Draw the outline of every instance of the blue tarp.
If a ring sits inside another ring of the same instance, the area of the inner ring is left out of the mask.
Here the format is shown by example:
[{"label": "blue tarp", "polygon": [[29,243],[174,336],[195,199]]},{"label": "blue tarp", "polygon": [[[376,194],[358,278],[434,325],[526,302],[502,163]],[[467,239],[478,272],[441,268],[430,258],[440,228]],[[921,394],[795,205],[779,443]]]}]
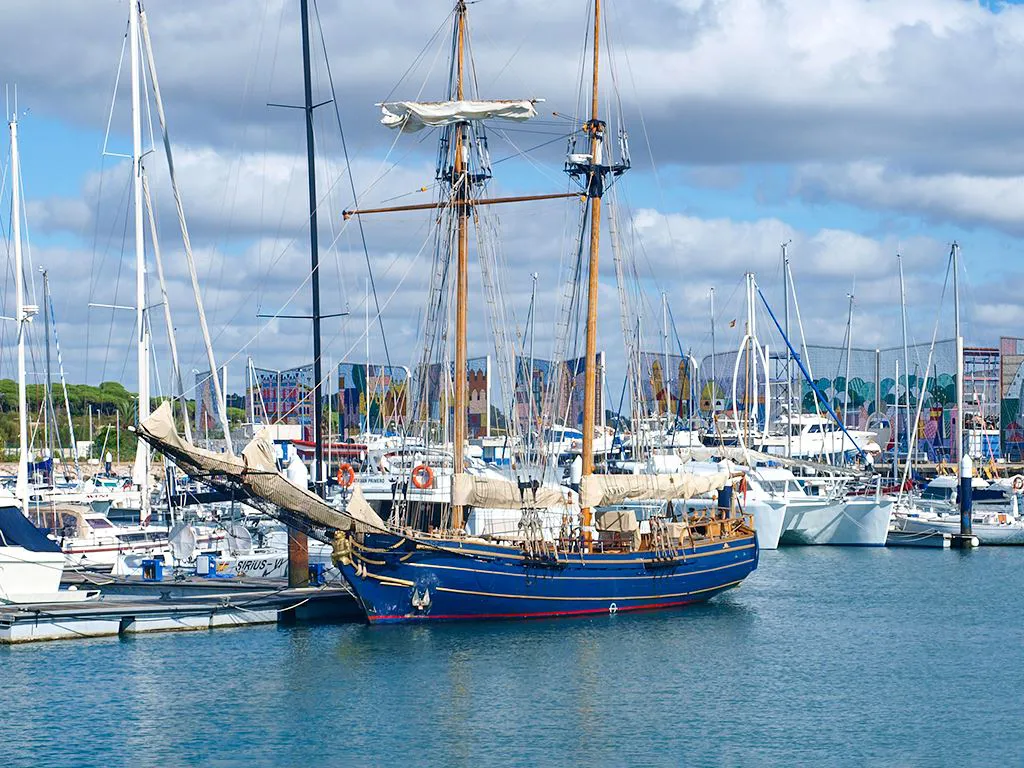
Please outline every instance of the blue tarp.
[{"label": "blue tarp", "polygon": [[0,506],[0,546],[5,542],[9,546],[20,546],[27,550],[35,552],[60,552],[61,550],[57,543],[47,537],[45,533],[34,526],[22,513],[19,508],[12,506]]}]

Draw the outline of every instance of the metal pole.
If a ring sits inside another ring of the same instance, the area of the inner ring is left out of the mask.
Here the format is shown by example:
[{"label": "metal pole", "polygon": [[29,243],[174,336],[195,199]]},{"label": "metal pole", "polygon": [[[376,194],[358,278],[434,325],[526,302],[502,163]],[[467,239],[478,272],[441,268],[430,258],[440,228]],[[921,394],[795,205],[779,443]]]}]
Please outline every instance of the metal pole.
[{"label": "metal pole", "polygon": [[710,288],[710,319],[711,341],[711,362],[710,413],[712,430],[716,432],[716,412],[717,390],[716,367],[716,347],[715,324],[715,287]]},{"label": "metal pole", "polygon": [[529,370],[527,375],[528,395],[528,425],[526,438],[528,442],[528,451],[531,452],[535,445],[532,435],[533,426],[539,422],[534,415],[533,380],[534,380],[535,350],[536,299],[537,281],[540,273],[532,272],[531,307],[530,311],[531,317],[530,340]]},{"label": "metal pole", "polygon": [[21,239],[21,213],[20,164],[17,134],[17,105],[9,123],[11,151],[12,205],[12,236],[15,254],[16,314],[18,340],[17,351],[18,373],[19,445],[19,461],[16,485],[16,493],[24,513],[28,514],[28,463],[29,459],[25,345],[28,319],[24,299],[25,285],[24,287],[23,255]]},{"label": "metal pole", "polygon": [[[320,389],[322,375],[321,364],[320,313],[317,206],[311,69],[310,62],[309,18],[308,0],[300,0],[304,87],[304,106],[306,129],[307,169],[310,240],[312,308],[313,364],[313,419],[314,465],[313,469],[314,491],[322,497],[324,489],[322,464],[323,460],[322,408]],[[308,585],[308,540],[305,533],[294,529],[288,529],[289,586],[296,587]]]},{"label": "metal pole", "polygon": [[[902,257],[898,252],[897,257],[898,262],[901,305],[902,343],[904,362],[903,370],[906,383],[904,388],[907,394],[907,422],[909,430],[909,397],[910,391],[909,378],[910,370],[908,347],[907,318],[906,311],[906,297]],[[897,396],[897,407],[896,414],[898,423],[899,413],[899,400]],[[899,380],[897,376],[896,386],[898,395],[899,389]],[[909,439],[907,460],[909,464]]]},{"label": "metal pole", "polygon": [[316,189],[315,146],[313,119],[312,83],[310,55],[308,0],[301,0],[301,20],[303,55],[304,95],[304,109],[305,113],[309,210],[312,304],[314,386],[313,397],[313,418],[315,451],[314,483],[317,494],[322,496],[324,488],[323,465],[323,407],[321,395],[322,376],[320,299],[317,209],[318,205]]},{"label": "metal pole", "polygon": [[[150,411],[149,362],[149,339],[146,306],[146,275],[143,214],[141,102],[139,0],[129,0],[129,21],[132,112],[134,225],[136,266],[136,314],[138,381],[138,409],[137,420],[140,424],[148,418]],[[134,478],[140,485],[140,522],[148,518],[150,499],[150,454],[148,444],[142,440],[137,440]]]},{"label": "metal pole", "polygon": [[846,353],[846,366],[844,388],[843,425],[848,427],[849,423],[848,415],[849,409],[849,381],[851,365],[852,341],[852,322],[854,302],[854,294],[851,292],[848,296],[849,301],[848,310],[847,344]]},{"label": "metal pole", "polygon": [[[162,130],[165,154],[187,264],[208,364],[212,374],[218,370],[213,350],[211,337],[202,298],[181,194],[177,183],[170,138],[148,28],[146,13],[140,9],[139,16],[139,25],[146,51],[154,100],[160,125]],[[226,407],[226,392],[221,386],[219,379],[213,375],[213,393],[220,406],[220,417],[228,453],[234,453]],[[154,234],[154,252],[157,261],[158,271],[162,271],[156,239]],[[186,439],[191,439],[186,413]],[[173,328],[169,324],[168,331],[173,343]],[[148,186],[145,190],[148,208]],[[170,312],[167,308],[166,314],[169,319]],[[161,276],[161,287],[163,292],[163,281]]]},{"label": "metal pole", "polygon": [[[792,457],[792,386],[791,363],[791,352],[788,342],[786,348],[785,374],[786,378],[786,417],[787,421],[786,428],[786,457]],[[784,332],[788,340],[790,336],[789,283],[789,260],[787,252],[787,248],[791,241],[781,244],[784,284]]]},{"label": "metal pole", "polygon": [[963,436],[964,396],[963,380],[964,376],[963,341],[961,326],[959,285],[958,275],[959,269],[959,245],[955,240],[952,245],[951,252],[953,275],[954,303],[954,333],[956,341],[956,405],[955,458],[958,462],[965,453]]},{"label": "metal pole", "polygon": [[900,434],[899,427],[899,410],[900,406],[899,379],[899,373],[900,369],[898,358],[895,362],[896,400],[895,418],[893,426],[893,475],[894,481],[899,482],[900,475],[899,470],[899,438]]},{"label": "metal pole", "polygon": [[[45,357],[45,369],[44,394],[45,400],[43,405],[44,417],[44,436],[52,468],[54,459],[53,444],[54,430],[56,430],[56,419],[55,412],[52,408],[51,365],[50,325],[49,321],[48,302],[49,290],[48,273],[45,268],[40,268],[43,281],[43,302],[42,309],[44,317]],[[51,415],[53,419],[51,428]]]},{"label": "metal pole", "polygon": [[[663,385],[666,401],[666,408],[665,412],[666,420],[666,438],[671,424],[671,418],[672,410],[671,406],[672,390],[670,387],[669,370],[668,339],[669,332],[668,323],[667,292],[662,291],[662,298],[663,320],[663,358],[664,362],[663,381]],[[666,448],[663,442],[663,448]]]}]

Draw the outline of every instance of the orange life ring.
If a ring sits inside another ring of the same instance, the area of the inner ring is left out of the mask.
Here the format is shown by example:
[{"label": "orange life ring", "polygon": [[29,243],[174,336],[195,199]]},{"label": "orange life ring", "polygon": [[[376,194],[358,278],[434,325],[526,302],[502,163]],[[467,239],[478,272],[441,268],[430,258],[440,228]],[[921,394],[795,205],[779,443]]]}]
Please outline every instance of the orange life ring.
[{"label": "orange life ring", "polygon": [[355,481],[355,473],[353,467],[347,463],[342,463],[338,468],[336,477],[338,485],[344,488],[350,487]]},{"label": "orange life ring", "polygon": [[425,489],[433,487],[434,477],[433,471],[428,465],[422,464],[413,469],[411,479],[414,486],[419,489]]}]

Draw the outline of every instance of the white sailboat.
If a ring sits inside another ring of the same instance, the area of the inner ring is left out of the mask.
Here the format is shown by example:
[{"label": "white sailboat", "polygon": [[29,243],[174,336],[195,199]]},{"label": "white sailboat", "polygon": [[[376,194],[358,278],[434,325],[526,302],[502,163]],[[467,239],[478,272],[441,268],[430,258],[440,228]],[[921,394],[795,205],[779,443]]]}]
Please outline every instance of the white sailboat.
[{"label": "white sailboat", "polygon": [[29,508],[28,464],[29,460],[25,352],[27,326],[38,309],[25,303],[24,269],[21,230],[21,186],[16,109],[9,122],[10,135],[12,199],[11,235],[13,241],[16,301],[19,419],[19,464],[15,491],[16,503],[0,505],[0,602],[51,602],[87,599],[96,593],[59,591],[64,565],[64,555],[59,546],[31,523],[25,514]]}]

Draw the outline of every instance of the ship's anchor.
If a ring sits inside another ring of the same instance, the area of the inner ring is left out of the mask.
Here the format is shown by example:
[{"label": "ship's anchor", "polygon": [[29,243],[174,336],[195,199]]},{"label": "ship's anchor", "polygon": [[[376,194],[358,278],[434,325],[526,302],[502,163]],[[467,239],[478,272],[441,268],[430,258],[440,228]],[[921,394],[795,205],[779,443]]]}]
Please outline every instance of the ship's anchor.
[{"label": "ship's anchor", "polygon": [[429,609],[431,602],[429,588],[425,588],[424,592],[421,594],[414,587],[414,592],[412,597],[411,604],[414,609],[418,611],[425,611]]}]

